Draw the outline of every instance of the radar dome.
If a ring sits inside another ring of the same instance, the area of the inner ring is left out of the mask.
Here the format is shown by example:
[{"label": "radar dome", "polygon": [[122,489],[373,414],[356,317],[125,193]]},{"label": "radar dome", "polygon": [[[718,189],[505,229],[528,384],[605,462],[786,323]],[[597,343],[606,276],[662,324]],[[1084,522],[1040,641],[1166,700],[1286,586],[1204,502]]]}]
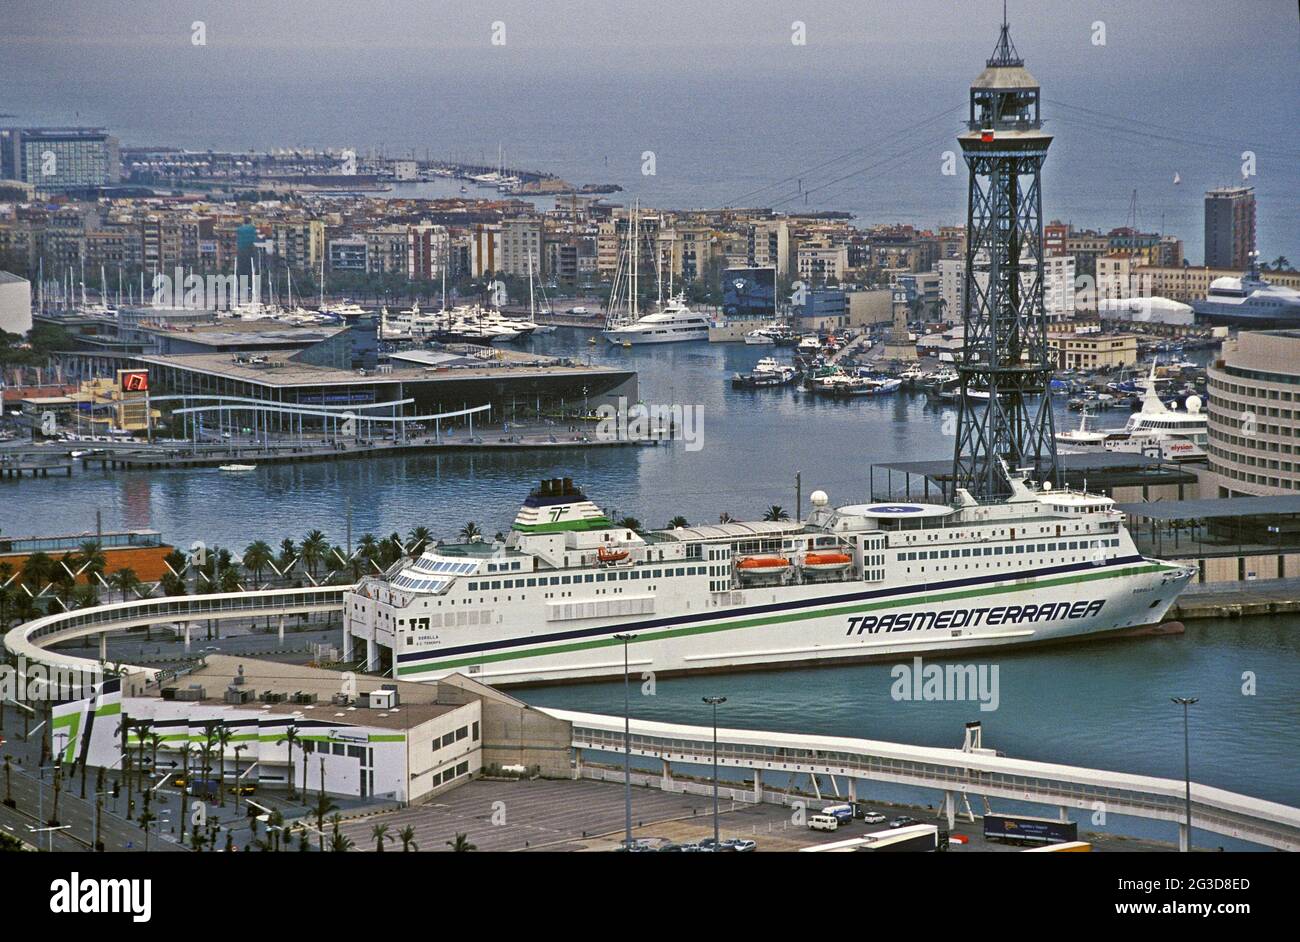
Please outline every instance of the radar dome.
[{"label": "radar dome", "polygon": [[1202,406],[1202,399],[1196,395],[1192,395],[1187,398],[1185,405],[1187,413],[1198,413]]},{"label": "radar dome", "polygon": [[812,505],[818,507],[826,506],[829,502],[829,498],[826,492],[818,489],[811,494],[810,499]]}]

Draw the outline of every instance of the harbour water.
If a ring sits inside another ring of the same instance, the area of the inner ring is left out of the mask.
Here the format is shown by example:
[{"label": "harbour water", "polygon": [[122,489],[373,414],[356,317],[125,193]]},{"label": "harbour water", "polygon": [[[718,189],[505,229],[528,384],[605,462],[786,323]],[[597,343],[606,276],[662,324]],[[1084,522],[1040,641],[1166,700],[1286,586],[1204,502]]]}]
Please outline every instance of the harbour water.
[{"label": "harbour water", "polygon": [[[756,519],[773,503],[794,512],[794,473],[802,471],[803,495],[824,488],[836,503],[864,499],[872,462],[946,458],[952,447],[950,410],[908,393],[835,402],[784,389],[734,390],[730,374],[747,369],[773,348],[698,342],[626,349],[586,343],[588,333],[564,328],[531,341],[540,352],[563,353],[637,368],[644,402],[697,404],[703,409],[703,448],[692,453],[680,445],[584,451],[428,455],[264,467],[240,476],[214,470],[88,473],[1,484],[0,533],[19,535],[38,527],[45,533],[94,532],[97,510],[104,528],[153,528],[177,546],[198,540],[239,550],[257,538],[275,543],[319,527],[340,544],[350,504],[354,540],[365,532],[385,535],[421,524],[448,538],[472,519],[488,534],[507,529],[525,492],[542,476],[571,476],[604,508],[658,528],[678,513],[694,523],[714,522],[723,511],[739,519]],[[1194,622],[1182,637],[1137,639],[1007,654],[976,662],[999,666],[999,709],[983,712],[975,702],[897,702],[890,697],[890,664],[659,680],[655,696],[633,696],[638,717],[706,723],[701,695],[718,693],[730,698],[719,719],[726,724],[959,747],[964,721],[983,720],[986,744],[1014,756],[1178,778],[1182,770],[1181,716],[1169,696],[1200,696],[1192,712],[1192,773],[1197,781],[1291,804],[1300,802],[1300,634],[1286,617]],[[530,689],[524,696],[536,704],[614,713],[622,710],[622,686],[618,683]],[[1061,397],[1057,403],[1058,428],[1078,424]],[[1100,426],[1122,425],[1127,413],[1116,410],[1097,417]],[[1257,694],[1242,694],[1245,672],[1255,673]],[[1167,828],[1146,833],[1171,840]]]}]

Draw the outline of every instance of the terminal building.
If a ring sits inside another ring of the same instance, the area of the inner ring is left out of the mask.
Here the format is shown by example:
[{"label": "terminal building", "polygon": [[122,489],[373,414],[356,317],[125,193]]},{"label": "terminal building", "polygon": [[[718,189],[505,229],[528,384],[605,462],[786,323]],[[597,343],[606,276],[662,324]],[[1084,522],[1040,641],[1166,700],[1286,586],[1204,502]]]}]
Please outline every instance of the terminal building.
[{"label": "terminal building", "polygon": [[569,775],[571,730],[568,723],[458,674],[432,684],[396,681],[312,667],[212,654],[197,667],[179,676],[133,674],[123,681],[109,680],[102,693],[54,707],[51,741],[64,762],[110,768],[122,765],[124,742],[134,761],[155,761],[151,736],[158,735],[157,763],[170,769],[188,746],[191,750],[185,761],[192,783],[211,782],[206,791],[235,784],[289,788],[329,794],[409,803],[426,801],[494,767],[519,767],[550,775]]},{"label": "terminal building", "polygon": [[1241,331],[1236,338],[1225,341],[1220,356],[1207,367],[1208,419],[1208,470],[1202,477],[1201,497],[1293,495],[1300,491],[1300,330]]},{"label": "terminal building", "polygon": [[541,356],[519,349],[457,345],[382,351],[371,322],[299,327],[271,322],[224,318],[206,323],[138,322],[117,332],[118,345],[101,339],[55,355],[66,381],[78,381],[118,375],[121,370],[145,370],[149,395],[179,409],[206,409],[202,424],[262,430],[270,434],[287,434],[332,423],[310,410],[357,410],[369,437],[406,438],[407,425],[420,425],[427,416],[482,408],[473,421],[481,425],[536,425],[555,423],[623,397],[633,403],[639,398],[636,371],[584,364],[576,359]]}]

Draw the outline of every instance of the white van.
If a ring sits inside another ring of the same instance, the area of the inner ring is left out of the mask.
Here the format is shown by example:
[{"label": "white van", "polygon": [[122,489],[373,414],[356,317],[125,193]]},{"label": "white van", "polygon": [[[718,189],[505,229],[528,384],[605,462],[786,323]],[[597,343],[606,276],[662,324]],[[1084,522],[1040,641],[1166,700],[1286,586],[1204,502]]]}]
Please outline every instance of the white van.
[{"label": "white van", "polygon": [[837,818],[831,815],[823,814],[816,814],[809,817],[808,822],[808,827],[813,830],[828,831],[836,831],[839,826],[839,822]]}]

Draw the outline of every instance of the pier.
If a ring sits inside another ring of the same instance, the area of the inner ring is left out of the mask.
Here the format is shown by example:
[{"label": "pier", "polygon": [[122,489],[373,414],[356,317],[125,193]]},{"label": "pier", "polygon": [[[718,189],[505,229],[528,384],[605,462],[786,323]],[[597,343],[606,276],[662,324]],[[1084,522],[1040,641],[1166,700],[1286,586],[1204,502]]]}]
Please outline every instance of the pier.
[{"label": "pier", "polygon": [[33,478],[48,477],[51,471],[57,473],[62,472],[71,478],[73,459],[69,456],[37,455],[22,452],[0,456],[0,477],[7,479],[20,479],[29,473]]}]

